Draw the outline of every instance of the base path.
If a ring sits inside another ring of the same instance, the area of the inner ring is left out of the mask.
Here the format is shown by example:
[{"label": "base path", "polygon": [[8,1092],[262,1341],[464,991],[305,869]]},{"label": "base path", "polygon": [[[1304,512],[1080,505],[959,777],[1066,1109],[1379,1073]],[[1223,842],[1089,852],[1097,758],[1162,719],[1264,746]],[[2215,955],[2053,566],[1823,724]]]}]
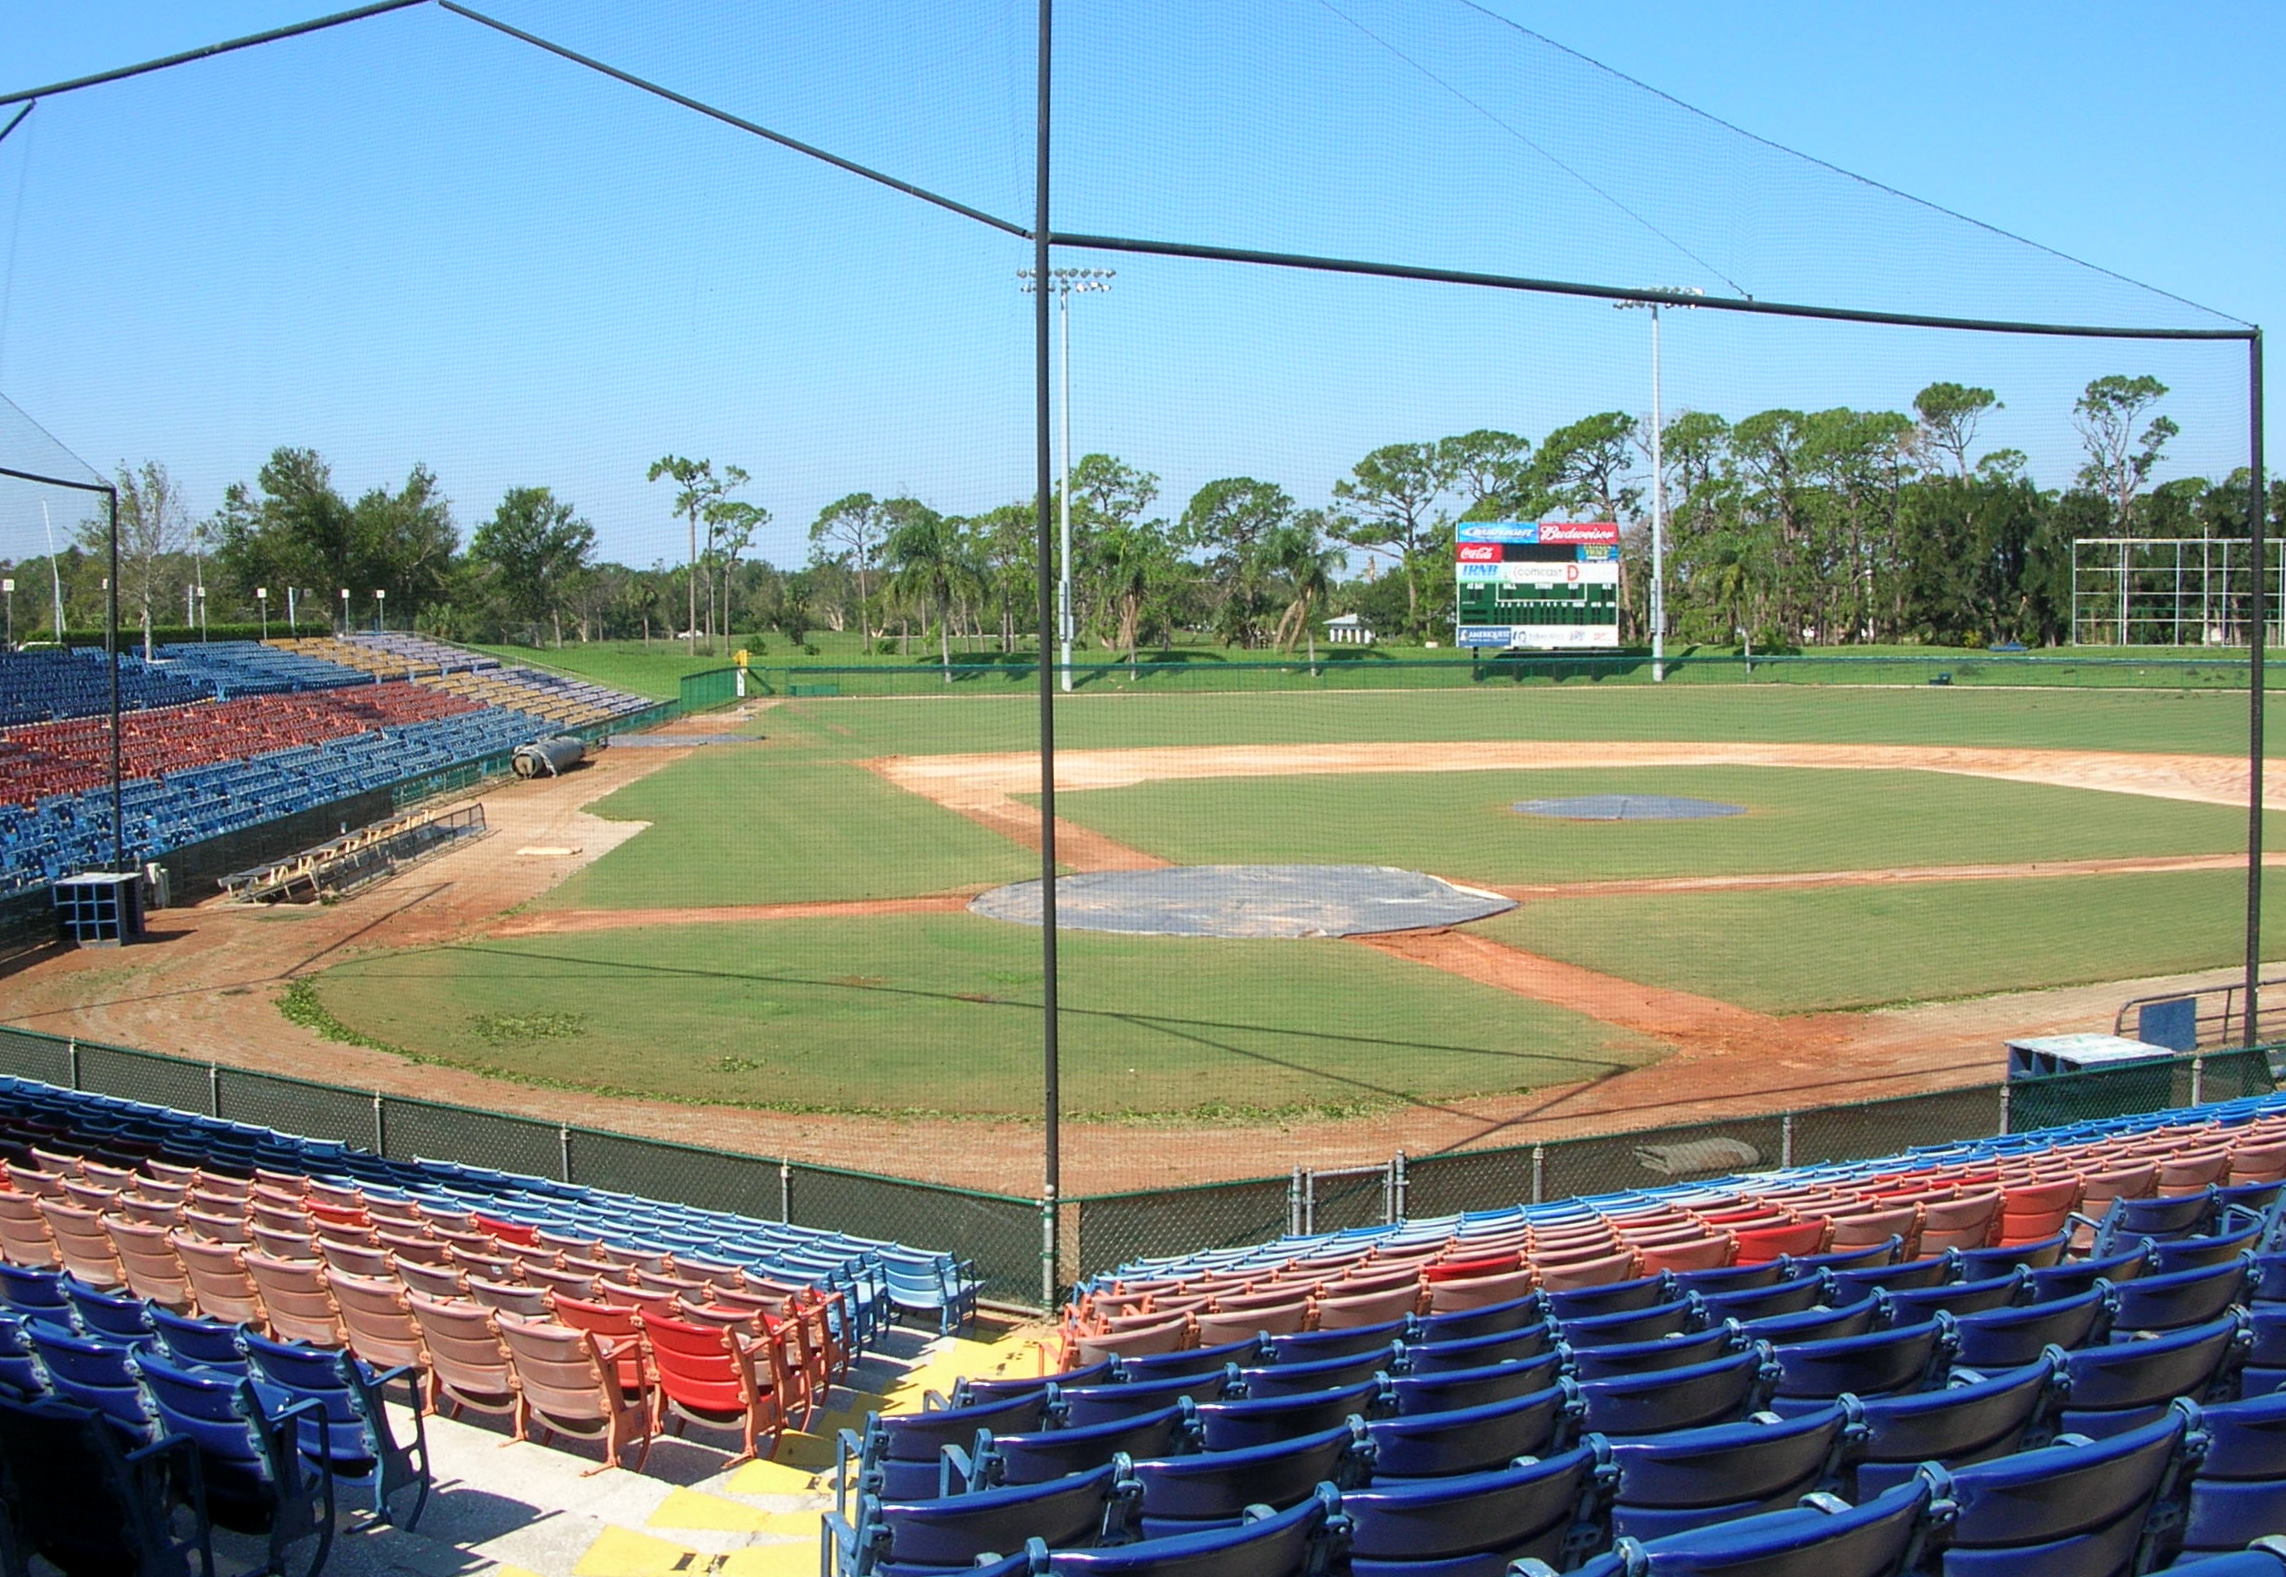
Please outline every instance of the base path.
[{"label": "base path", "polygon": [[[1932,771],[2219,804],[2244,805],[2247,796],[2246,763],[2229,757],[1975,747],[1732,743],[1715,742],[1499,741],[1372,743],[1066,750],[1055,757],[1058,790],[1108,788],[1175,779],[1361,773],[1545,770],[1723,766]],[[1031,753],[882,758],[866,764],[890,781],[973,818],[1039,786],[1038,757]],[[2269,808],[2286,808],[2286,786],[2265,794]],[[1036,827],[1037,813],[1017,803],[1016,812]]]}]

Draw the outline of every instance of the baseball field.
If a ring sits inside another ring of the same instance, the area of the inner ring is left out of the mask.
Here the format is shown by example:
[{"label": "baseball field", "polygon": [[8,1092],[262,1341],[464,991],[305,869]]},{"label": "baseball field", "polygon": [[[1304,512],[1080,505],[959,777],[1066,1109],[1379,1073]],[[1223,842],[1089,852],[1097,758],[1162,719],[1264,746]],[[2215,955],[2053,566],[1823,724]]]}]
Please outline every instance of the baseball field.
[{"label": "baseball field", "polygon": [[[1467,926],[1336,940],[1064,933],[1060,969],[1065,1110],[1106,1130],[1222,1130],[1231,1176],[1284,1164],[1247,1134],[1309,1134],[1317,1147],[1441,1138],[1457,1113],[1488,1135],[1593,1090],[1609,1111],[1640,1088],[1647,1108],[1783,1065],[1790,1102],[1897,1070],[1991,1069],[2018,1020],[2123,999],[2141,979],[2228,968],[2242,948],[2245,697],[2224,691],[1700,686],[1475,691],[1082,696],[1060,706],[1059,850],[1068,871],[1259,863],[1397,866],[1502,894],[1515,908]],[[1028,698],[771,699],[672,726],[719,742],[612,752],[615,788],[584,807],[615,832],[526,902],[424,945],[352,945],[306,974],[295,1005],[338,1037],[526,1085],[804,1115],[923,1121],[932,1137],[1029,1121],[1039,1106],[1040,933],[967,910],[976,893],[1037,874],[1037,771]],[[1525,800],[1607,794],[1695,797],[1744,812],[1711,820],[1586,822],[1520,815]]]}]

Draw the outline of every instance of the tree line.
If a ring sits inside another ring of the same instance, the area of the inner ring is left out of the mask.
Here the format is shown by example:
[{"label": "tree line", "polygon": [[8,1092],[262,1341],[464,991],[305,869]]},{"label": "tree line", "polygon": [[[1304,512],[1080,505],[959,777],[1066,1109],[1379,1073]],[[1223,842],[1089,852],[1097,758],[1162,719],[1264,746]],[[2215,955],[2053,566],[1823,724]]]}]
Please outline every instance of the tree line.
[{"label": "tree line", "polygon": [[[636,567],[597,559],[594,527],[546,485],[514,486],[465,540],[434,474],[417,464],[401,486],[345,496],[315,450],[281,447],[208,518],[194,520],[162,463],[118,468],[123,623],[147,631],[170,623],[187,587],[206,586],[215,621],[253,622],[256,587],[272,587],[268,613],[282,621],[288,585],[328,599],[351,587],[350,606],[299,610],[471,640],[678,639],[695,651],[773,635],[799,649],[815,631],[858,632],[872,648],[937,659],[1029,650],[1037,603],[1034,505],[1028,497],[962,516],[904,494],[848,493],[809,522],[805,561],[778,567],[750,551],[770,518],[743,466],[668,454],[647,473],[687,540],[683,563]],[[1940,381],[1920,390],[1909,411],[1771,409],[1733,420],[1708,411],[1679,412],[1662,430],[1670,637],[1683,642],[1777,646],[1887,642],[2055,644],[2070,637],[2071,541],[2081,536],[2247,536],[2247,478],[2152,480],[2179,428],[2161,409],[2169,390],[2151,376],[2109,375],[2088,383],[2071,410],[2083,458],[2070,486],[2040,488],[2020,451],[1981,445],[1980,426],[2002,404],[1993,390]],[[1311,650],[1325,618],[1355,611],[1384,639],[1439,642],[1451,636],[1453,532],[1460,521],[1565,518],[1622,524],[1622,639],[1647,639],[1651,470],[1648,424],[1618,411],[1591,414],[1536,439],[1494,428],[1374,448],[1306,506],[1280,483],[1246,475],[1214,478],[1175,508],[1153,473],[1108,453],[1081,456],[1069,475],[1074,625],[1090,649],[1124,658],[1204,639],[1244,649]],[[72,625],[101,624],[104,525],[89,520],[65,553],[14,565],[21,599],[61,579]],[[2271,519],[2286,518],[2285,484],[2271,491]]]}]

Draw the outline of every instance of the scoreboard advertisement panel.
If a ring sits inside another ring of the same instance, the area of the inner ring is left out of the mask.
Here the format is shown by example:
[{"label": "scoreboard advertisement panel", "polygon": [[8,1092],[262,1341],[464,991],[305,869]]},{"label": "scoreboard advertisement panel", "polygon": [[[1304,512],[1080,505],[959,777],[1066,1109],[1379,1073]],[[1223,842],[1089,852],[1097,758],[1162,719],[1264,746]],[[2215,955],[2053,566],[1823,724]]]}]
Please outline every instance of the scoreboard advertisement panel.
[{"label": "scoreboard advertisement panel", "polygon": [[1619,529],[1616,523],[1540,522],[1461,523],[1456,530],[1456,646],[1469,647],[1552,649],[1617,648],[1620,571]]}]

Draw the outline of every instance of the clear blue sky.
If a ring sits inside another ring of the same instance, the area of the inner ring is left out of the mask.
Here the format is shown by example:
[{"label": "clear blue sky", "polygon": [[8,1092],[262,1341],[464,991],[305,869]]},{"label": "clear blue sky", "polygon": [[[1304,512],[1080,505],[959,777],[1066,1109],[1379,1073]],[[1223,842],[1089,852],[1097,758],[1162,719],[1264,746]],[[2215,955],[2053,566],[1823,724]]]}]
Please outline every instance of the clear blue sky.
[{"label": "clear blue sky", "polygon": [[[909,491],[958,511],[1030,492],[1029,310],[1013,279],[1028,245],[891,196],[427,9],[46,103],[0,149],[0,387],[94,465],[164,459],[203,512],[279,443],[319,448],[351,492],[429,464],[470,530],[511,484],[548,483],[594,519],[610,557],[679,559],[682,537],[644,467],[670,451],[745,465],[776,521],[760,549],[790,563],[817,508],[845,491]],[[1736,139],[1453,0],[1066,0],[1060,18],[1060,227],[1912,310],[2184,325],[2218,321]],[[2286,324],[2286,219],[2276,169],[2286,32],[2272,0],[2181,7],[1995,0],[1905,8],[1763,0],[1612,0],[1594,7],[1488,0],[1490,9],[1736,126],[2241,320]],[[1371,446],[1491,425],[1530,434],[1602,408],[1648,411],[1646,324],[1605,305],[1074,252],[1059,261],[1119,268],[1115,289],[1075,307],[1075,437],[1163,475],[1169,512],[1207,478],[1249,471],[1313,501]],[[759,7],[691,0],[641,10],[593,0],[496,0],[503,17],[1015,220],[1030,212],[1030,4],[1012,0]],[[2058,483],[2076,463],[2067,407],[2090,376],[2150,370],[2175,386],[2176,472],[2220,473],[2243,458],[2243,351],[1808,328],[1701,313],[1667,320],[1667,404],[1742,414],[1771,404],[1899,408],[1935,377],[1992,385],[2008,404],[1987,430]],[[189,4],[0,2],[0,86],[25,87],[299,19],[315,8],[270,0]],[[37,494],[0,488],[0,557],[38,551]]]}]

